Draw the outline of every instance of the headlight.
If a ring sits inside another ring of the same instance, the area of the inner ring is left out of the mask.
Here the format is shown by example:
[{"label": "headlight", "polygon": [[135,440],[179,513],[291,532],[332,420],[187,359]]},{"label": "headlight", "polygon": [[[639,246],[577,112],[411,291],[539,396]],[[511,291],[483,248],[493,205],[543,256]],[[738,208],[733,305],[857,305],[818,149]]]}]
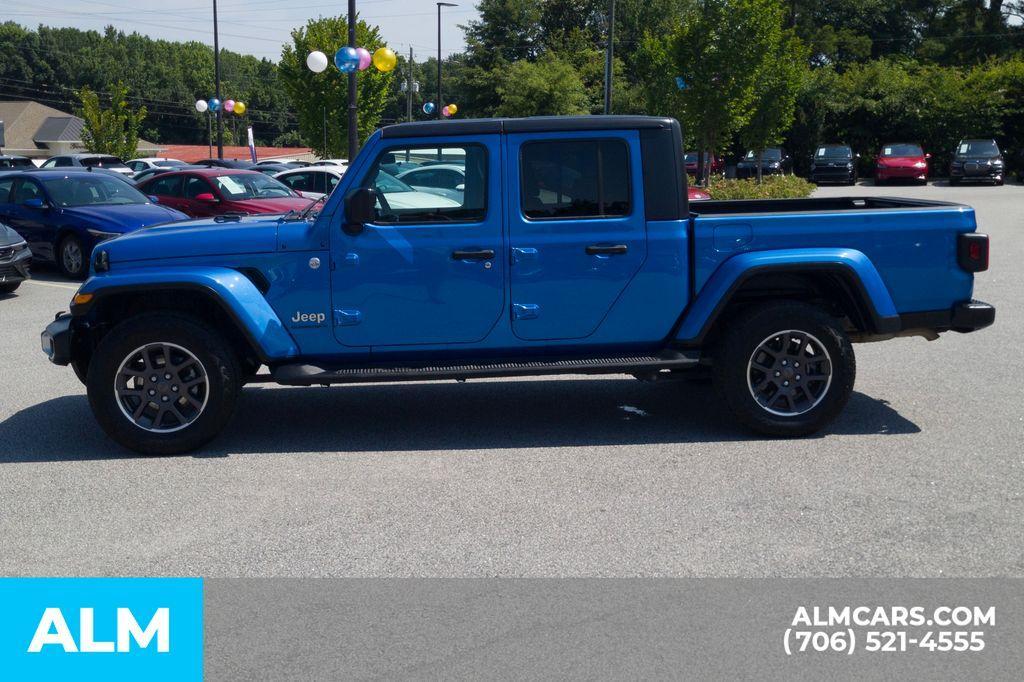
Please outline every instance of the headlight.
[{"label": "headlight", "polygon": [[992,165],[997,166],[1002,166],[1005,162],[1001,159],[993,159],[991,162]]},{"label": "headlight", "polygon": [[854,165],[852,161],[846,164],[846,168],[851,171],[854,167]]},{"label": "headlight", "polygon": [[115,238],[116,237],[121,236],[122,233],[114,232],[109,232],[103,231],[96,229],[87,229],[88,234],[89,234],[98,240],[102,241]]},{"label": "headlight", "polygon": [[926,162],[922,161],[918,161],[920,162],[915,162],[913,167],[915,168],[922,169],[927,167],[927,166]]},{"label": "headlight", "polygon": [[776,168],[780,167],[780,162],[772,162],[770,165],[771,168]]},{"label": "headlight", "polygon": [[28,248],[27,241],[22,241],[13,245],[13,253],[17,254],[24,250]]}]

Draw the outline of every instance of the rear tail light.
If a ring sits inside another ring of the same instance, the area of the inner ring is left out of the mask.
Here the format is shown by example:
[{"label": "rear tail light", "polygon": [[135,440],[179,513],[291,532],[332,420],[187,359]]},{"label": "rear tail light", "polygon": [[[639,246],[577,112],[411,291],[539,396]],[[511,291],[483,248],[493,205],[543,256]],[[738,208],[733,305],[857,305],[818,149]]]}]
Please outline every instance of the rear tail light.
[{"label": "rear tail light", "polygon": [[961,268],[969,272],[980,272],[988,269],[989,261],[989,238],[987,234],[965,233],[958,236],[958,246],[957,253],[958,263]]}]

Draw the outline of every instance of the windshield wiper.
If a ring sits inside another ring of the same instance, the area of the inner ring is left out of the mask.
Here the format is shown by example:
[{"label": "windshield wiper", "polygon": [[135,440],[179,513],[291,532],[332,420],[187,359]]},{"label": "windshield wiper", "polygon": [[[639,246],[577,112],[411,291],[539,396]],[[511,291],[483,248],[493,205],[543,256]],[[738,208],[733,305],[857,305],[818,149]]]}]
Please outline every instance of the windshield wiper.
[{"label": "windshield wiper", "polygon": [[303,211],[300,215],[299,219],[304,220],[308,217],[313,208],[319,204],[325,202],[329,195],[325,194],[319,198],[314,201],[307,207]]}]

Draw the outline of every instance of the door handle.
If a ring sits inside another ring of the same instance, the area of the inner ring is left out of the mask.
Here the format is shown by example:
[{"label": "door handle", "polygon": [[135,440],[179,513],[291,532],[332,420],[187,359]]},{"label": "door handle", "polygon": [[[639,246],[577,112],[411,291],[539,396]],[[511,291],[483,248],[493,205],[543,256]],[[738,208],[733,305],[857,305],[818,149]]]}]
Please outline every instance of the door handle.
[{"label": "door handle", "polygon": [[494,250],[490,249],[482,249],[478,250],[457,250],[452,252],[452,260],[490,260],[494,258],[495,254]]},{"label": "door handle", "polygon": [[616,245],[591,245],[586,247],[585,251],[587,255],[601,255],[624,254],[628,252],[628,246],[624,244],[620,244]]}]

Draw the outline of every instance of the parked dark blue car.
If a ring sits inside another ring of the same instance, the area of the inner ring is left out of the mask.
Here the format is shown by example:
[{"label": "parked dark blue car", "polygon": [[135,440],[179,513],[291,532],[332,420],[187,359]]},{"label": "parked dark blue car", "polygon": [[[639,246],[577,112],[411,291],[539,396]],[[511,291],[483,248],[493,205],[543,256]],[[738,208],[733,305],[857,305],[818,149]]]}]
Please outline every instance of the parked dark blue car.
[{"label": "parked dark blue car", "polygon": [[18,232],[28,243],[36,259],[55,262],[62,273],[74,279],[83,279],[88,272],[90,252],[97,243],[147,226],[189,219],[186,215],[172,208],[157,205],[127,182],[105,172],[60,170],[0,173],[0,220]]}]

